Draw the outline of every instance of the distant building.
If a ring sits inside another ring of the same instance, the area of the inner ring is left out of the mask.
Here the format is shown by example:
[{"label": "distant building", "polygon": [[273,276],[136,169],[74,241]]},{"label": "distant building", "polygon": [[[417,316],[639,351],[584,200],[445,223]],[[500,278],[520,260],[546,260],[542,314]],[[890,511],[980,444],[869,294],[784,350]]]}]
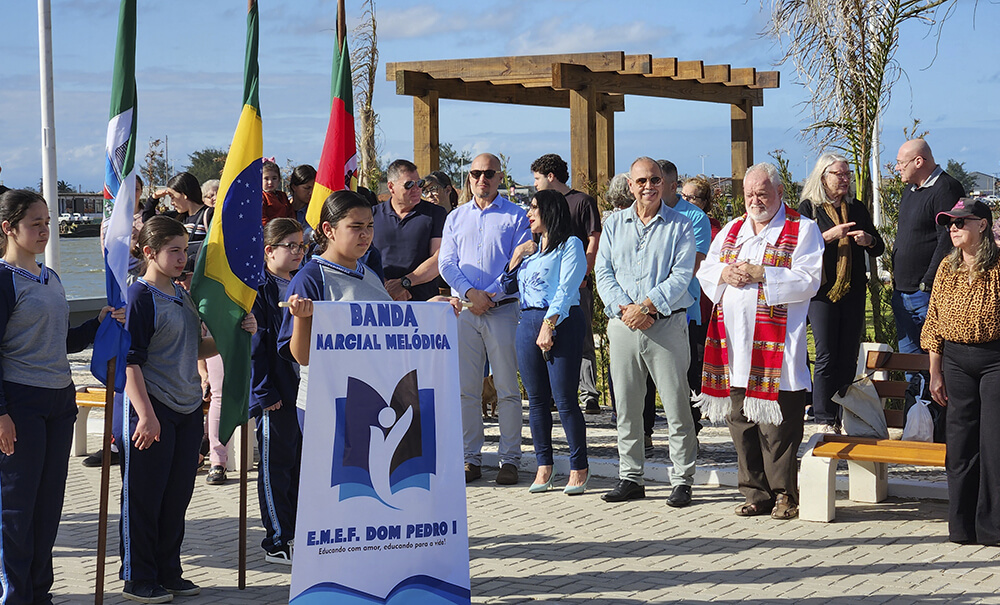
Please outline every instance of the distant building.
[{"label": "distant building", "polygon": [[102,193],[85,193],[69,192],[58,194],[59,214],[67,213],[71,214],[76,213],[83,215],[102,215],[104,201]]},{"label": "distant building", "polygon": [[981,195],[998,195],[997,186],[997,176],[975,171],[968,172],[968,174],[975,179],[974,192],[978,192]]}]

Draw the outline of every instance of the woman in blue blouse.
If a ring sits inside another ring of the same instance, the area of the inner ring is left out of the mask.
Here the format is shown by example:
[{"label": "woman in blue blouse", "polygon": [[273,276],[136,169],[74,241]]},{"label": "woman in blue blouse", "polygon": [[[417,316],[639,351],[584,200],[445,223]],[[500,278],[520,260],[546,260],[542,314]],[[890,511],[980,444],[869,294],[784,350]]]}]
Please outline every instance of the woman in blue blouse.
[{"label": "woman in blue blouse", "polygon": [[573,235],[568,204],[563,195],[555,190],[541,190],[532,199],[528,212],[529,228],[539,242],[529,241],[516,248],[508,267],[505,284],[510,294],[516,289],[520,291],[521,315],[516,334],[518,367],[529,399],[529,421],[538,467],[535,480],[529,489],[531,493],[548,491],[552,487],[553,471],[551,402],[555,401],[570,449],[570,475],[564,492],[571,495],[584,494],[589,477],[584,419],[577,398],[577,391],[583,346],[584,323],[580,306],[579,287],[585,276],[587,264],[582,242]]}]

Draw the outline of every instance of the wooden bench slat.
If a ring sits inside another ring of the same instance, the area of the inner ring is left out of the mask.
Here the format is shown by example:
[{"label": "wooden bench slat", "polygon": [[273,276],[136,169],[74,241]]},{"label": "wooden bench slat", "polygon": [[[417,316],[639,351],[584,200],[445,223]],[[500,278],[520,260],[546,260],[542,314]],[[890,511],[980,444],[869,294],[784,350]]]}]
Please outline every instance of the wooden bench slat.
[{"label": "wooden bench slat", "polygon": [[929,371],[929,355],[921,353],[914,354],[910,353],[899,353],[888,351],[869,351],[866,360],[866,366],[868,369],[883,370],[922,371]]},{"label": "wooden bench slat", "polygon": [[907,441],[884,440],[848,437],[831,435],[825,437],[823,442],[813,447],[813,455],[817,456],[848,460],[944,467],[946,450],[944,444]]}]

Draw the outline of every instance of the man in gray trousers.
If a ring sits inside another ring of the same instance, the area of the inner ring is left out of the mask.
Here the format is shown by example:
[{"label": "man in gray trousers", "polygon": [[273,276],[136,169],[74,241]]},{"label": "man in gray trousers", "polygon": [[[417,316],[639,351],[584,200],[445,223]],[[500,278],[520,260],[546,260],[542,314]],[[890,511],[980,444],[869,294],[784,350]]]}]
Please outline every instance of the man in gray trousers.
[{"label": "man in gray trousers", "polygon": [[631,164],[628,186],[636,201],[631,207],[611,215],[605,223],[595,267],[597,287],[609,319],[608,328],[611,374],[616,389],[620,481],[614,489],[602,496],[605,501],[616,502],[644,498],[643,473],[644,460],[643,433],[643,413],[646,378],[651,375],[661,399],[668,422],[672,491],[667,501],[669,506],[682,507],[690,504],[697,449],[696,433],[689,403],[689,390],[686,374],[690,359],[686,309],[695,302],[688,291],[696,258],[696,247],[691,221],[662,202],[663,180],[660,168],[654,160],[641,156]]}]

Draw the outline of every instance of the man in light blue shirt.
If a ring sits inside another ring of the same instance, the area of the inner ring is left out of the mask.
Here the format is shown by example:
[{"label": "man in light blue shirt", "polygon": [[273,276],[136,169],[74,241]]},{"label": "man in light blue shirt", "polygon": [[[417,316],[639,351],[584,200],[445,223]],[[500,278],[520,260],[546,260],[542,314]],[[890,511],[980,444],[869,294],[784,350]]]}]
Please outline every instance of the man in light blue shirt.
[{"label": "man in light blue shirt", "polygon": [[677,507],[690,505],[697,447],[693,419],[691,415],[686,374],[690,358],[686,309],[695,302],[688,290],[696,258],[696,246],[691,222],[662,202],[663,180],[660,168],[653,159],[642,157],[633,162],[629,175],[629,188],[636,200],[632,206],[610,216],[605,223],[595,268],[597,286],[609,320],[607,331],[610,348],[611,375],[616,388],[620,481],[614,489],[601,497],[607,502],[618,502],[645,497],[643,475],[644,459],[642,415],[647,375],[651,375],[660,395],[668,421],[672,491],[667,504]]},{"label": "man in light blue shirt", "polygon": [[526,213],[519,207],[497,193],[502,178],[499,159],[491,154],[480,154],[471,163],[469,178],[474,199],[451,212],[445,224],[439,255],[440,274],[452,288],[455,295],[471,302],[472,306],[460,314],[458,323],[461,395],[466,482],[471,482],[481,477],[481,451],[485,440],[481,404],[483,372],[488,357],[497,393],[497,413],[500,432],[499,453],[500,469],[496,479],[499,484],[517,484],[521,447],[522,410],[516,363],[515,336],[518,319],[516,295],[509,297],[502,292],[501,279],[515,248],[531,237]]}]

